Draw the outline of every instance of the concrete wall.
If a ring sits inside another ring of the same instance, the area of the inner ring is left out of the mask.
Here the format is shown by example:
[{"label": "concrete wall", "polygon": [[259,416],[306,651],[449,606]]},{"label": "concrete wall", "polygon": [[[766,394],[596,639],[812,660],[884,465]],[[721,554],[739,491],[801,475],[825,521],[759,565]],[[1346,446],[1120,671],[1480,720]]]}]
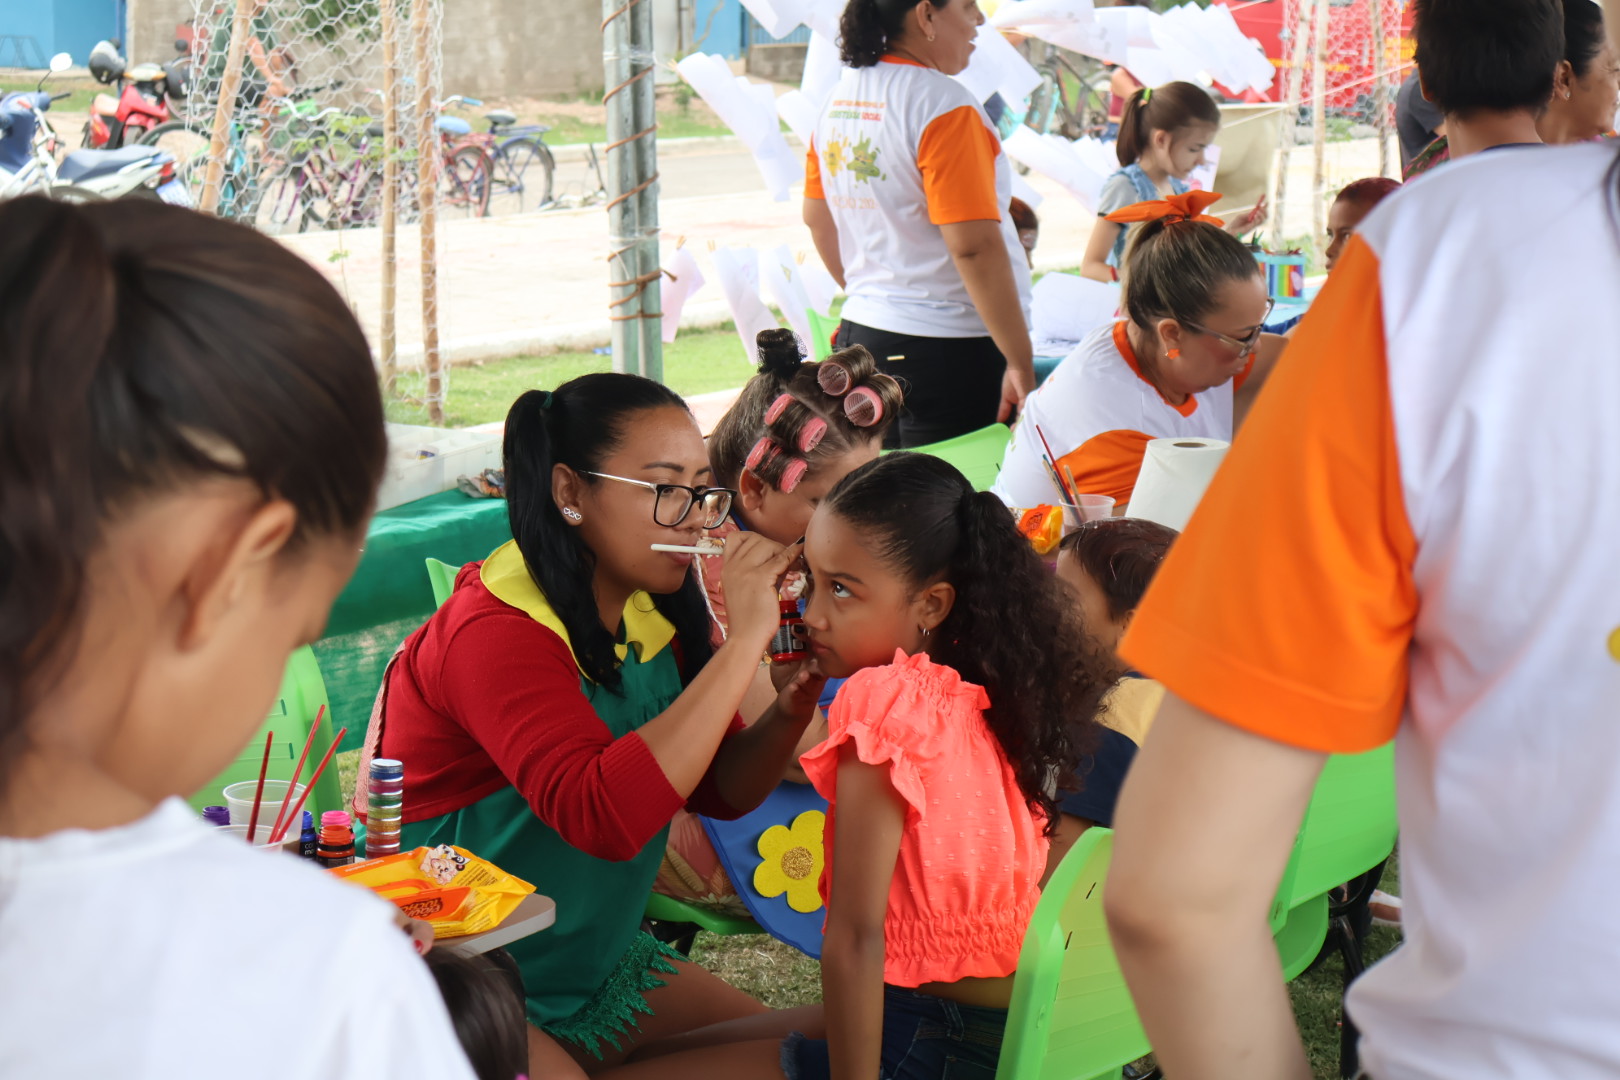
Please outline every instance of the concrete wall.
[{"label": "concrete wall", "polygon": [[[128,0],[128,29],[126,34],[124,55],[132,63],[156,62],[165,63],[177,55],[173,47],[177,26],[191,23],[194,17],[193,0]],[[82,64],[83,58],[75,58]]]},{"label": "concrete wall", "polygon": [[601,5],[593,0],[450,0],[444,6],[443,83],[447,93],[463,93],[475,96],[515,95],[548,96],[603,89]]}]

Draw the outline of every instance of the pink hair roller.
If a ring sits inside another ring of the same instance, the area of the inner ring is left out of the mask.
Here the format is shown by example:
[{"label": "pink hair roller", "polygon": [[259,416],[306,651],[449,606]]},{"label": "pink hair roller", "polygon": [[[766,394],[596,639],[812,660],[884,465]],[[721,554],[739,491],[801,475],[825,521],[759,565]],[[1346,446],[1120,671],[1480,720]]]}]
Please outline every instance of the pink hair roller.
[{"label": "pink hair roller", "polygon": [[880,422],[885,414],[881,397],[869,387],[860,386],[849,392],[844,401],[844,411],[852,423],[859,427],[870,427]]},{"label": "pink hair roller", "polygon": [[789,405],[796,401],[792,394],[784,393],[773,401],[764,415],[763,422],[767,425],[774,424],[783,414]]},{"label": "pink hair roller", "polygon": [[825,436],[828,426],[825,421],[818,417],[813,417],[802,427],[798,440],[798,448],[801,453],[808,454],[816,448]]},{"label": "pink hair roller", "polygon": [[791,493],[802,481],[808,471],[808,464],[803,458],[793,458],[784,469],[778,485],[779,489],[784,493]]},{"label": "pink hair roller", "polygon": [[745,468],[752,472],[756,472],[766,459],[767,453],[774,449],[772,442],[767,436],[759,439],[749,453],[745,461]]},{"label": "pink hair roller", "polygon": [[817,372],[818,383],[823,391],[834,397],[840,397],[849,391],[852,381],[852,374],[846,366],[836,360],[826,360],[821,363]]}]

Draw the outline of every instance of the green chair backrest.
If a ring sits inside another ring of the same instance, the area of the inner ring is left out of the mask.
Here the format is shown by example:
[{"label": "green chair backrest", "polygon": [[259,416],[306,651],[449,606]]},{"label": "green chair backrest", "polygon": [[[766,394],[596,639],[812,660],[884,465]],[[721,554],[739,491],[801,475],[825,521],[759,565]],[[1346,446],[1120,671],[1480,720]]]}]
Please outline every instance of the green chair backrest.
[{"label": "green chair backrest", "polygon": [[1290,907],[1296,907],[1374,868],[1392,854],[1398,831],[1392,743],[1362,754],[1329,756],[1314,792],[1303,823],[1291,891]]},{"label": "green chair backrest", "polygon": [[811,352],[811,359],[818,361],[830,356],[833,351],[832,338],[841,323],[840,319],[821,314],[810,309],[806,309],[813,340],[809,344]]},{"label": "green chair backrest", "polygon": [[430,557],[425,560],[427,570],[436,606],[442,607],[453,591],[455,579],[461,568]]},{"label": "green chair backrest", "polygon": [[[294,651],[289,660],[282,686],[270,713],[233,762],[222,773],[187,801],[200,812],[204,806],[224,804],[222,789],[231,783],[258,780],[266,732],[275,733],[267,779],[289,781],[310,729],[319,713],[320,719],[302,778],[305,784],[332,741],[333,728],[325,684],[312,650],[306,646]],[[322,811],[344,808],[335,763],[330,764],[303,807],[312,812],[317,823]]]},{"label": "green chair backrest", "polygon": [[915,452],[929,454],[945,460],[961,471],[977,491],[989,490],[999,474],[1006,447],[1012,435],[1008,426],[998,423],[968,434],[933,444],[912,448]]},{"label": "green chair backrest", "polygon": [[1103,891],[1112,850],[1112,831],[1097,826],[1086,831],[1064,858],[1044,890],[1023,940],[996,1080],[1088,1080],[1119,1075],[1120,1068],[1151,1051],[1112,950],[1103,911]]}]

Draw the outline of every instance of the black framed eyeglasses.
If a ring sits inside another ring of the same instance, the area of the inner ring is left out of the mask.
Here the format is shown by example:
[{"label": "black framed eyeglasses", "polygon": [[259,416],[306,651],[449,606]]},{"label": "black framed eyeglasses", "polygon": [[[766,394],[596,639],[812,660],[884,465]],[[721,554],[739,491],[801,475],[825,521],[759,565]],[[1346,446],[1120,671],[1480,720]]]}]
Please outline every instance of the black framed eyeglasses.
[{"label": "black framed eyeglasses", "polygon": [[585,471],[584,475],[611,480],[652,490],[655,494],[653,518],[657,525],[673,528],[681,525],[691,513],[694,507],[701,507],[701,529],[715,529],[725,521],[737,492],[732,489],[712,487],[695,487],[673,484],[660,484],[593,471]]},{"label": "black framed eyeglasses", "polygon": [[1249,335],[1241,339],[1233,337],[1192,322],[1186,322],[1182,324],[1197,332],[1207,334],[1237,351],[1237,355],[1241,357],[1251,354],[1256,350],[1265,331],[1265,325],[1271,315],[1275,305],[1275,299],[1270,299],[1265,313],[1258,327]]}]

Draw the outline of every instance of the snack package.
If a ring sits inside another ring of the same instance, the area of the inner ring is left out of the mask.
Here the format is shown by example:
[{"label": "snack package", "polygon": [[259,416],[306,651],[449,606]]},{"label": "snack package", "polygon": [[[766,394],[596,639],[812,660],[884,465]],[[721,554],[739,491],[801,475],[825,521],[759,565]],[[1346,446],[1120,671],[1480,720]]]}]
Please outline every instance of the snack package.
[{"label": "snack package", "polygon": [[1064,515],[1060,507],[1044,505],[1036,508],[1022,511],[1018,520],[1018,529],[1031,543],[1036,553],[1042,555],[1048,554],[1058,546],[1063,536]]},{"label": "snack package", "polygon": [[451,938],[487,931],[499,925],[535,887],[458,847],[443,844],[433,848],[421,847],[407,852],[332,869],[328,872],[343,880],[366,887],[393,903],[409,916],[432,923],[436,938]]}]

